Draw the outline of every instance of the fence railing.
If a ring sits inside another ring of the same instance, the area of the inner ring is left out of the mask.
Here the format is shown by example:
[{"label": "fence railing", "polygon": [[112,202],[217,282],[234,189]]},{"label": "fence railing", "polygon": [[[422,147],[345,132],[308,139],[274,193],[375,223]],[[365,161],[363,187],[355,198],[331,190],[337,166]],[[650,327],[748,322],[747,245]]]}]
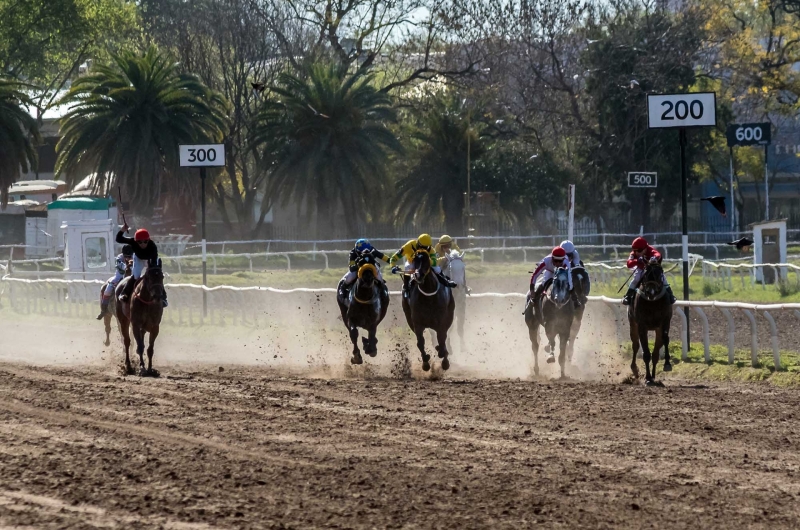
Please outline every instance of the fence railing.
[{"label": "fence railing", "polygon": [[[258,327],[281,318],[293,318],[282,311],[267,313],[259,310],[269,306],[267,298],[274,295],[284,296],[299,293],[332,294],[337,291],[332,288],[306,288],[280,289],[269,287],[236,287],[228,286],[208,287],[192,284],[165,284],[170,298],[170,308],[164,312],[164,323],[168,325],[189,326],[235,326]],[[0,281],[0,300],[16,313],[46,315],[89,319],[95,316],[103,282],[99,280],[32,279],[12,278],[5,276]],[[736,327],[731,312],[740,310],[750,323],[751,364],[758,367],[759,342],[757,317],[761,316],[770,326],[769,340],[776,369],[782,367],[777,325],[772,313],[786,310],[800,320],[800,304],[752,304],[733,302],[704,301],[690,302],[678,301],[674,307],[674,313],[681,321],[682,347],[682,360],[688,360],[687,322],[682,307],[690,307],[702,323],[705,362],[711,362],[710,349],[710,327],[706,311],[716,309],[724,315],[727,321],[728,361],[734,363]],[[621,299],[599,296],[589,296],[590,309],[597,304],[603,304],[615,312],[618,336],[621,344],[627,341],[621,331],[627,321]],[[466,299],[477,301],[484,298],[514,298],[524,300],[525,293],[474,293]],[[204,290],[207,298],[208,314],[204,315],[202,310]],[[392,292],[392,296],[398,296],[400,292]]]}]

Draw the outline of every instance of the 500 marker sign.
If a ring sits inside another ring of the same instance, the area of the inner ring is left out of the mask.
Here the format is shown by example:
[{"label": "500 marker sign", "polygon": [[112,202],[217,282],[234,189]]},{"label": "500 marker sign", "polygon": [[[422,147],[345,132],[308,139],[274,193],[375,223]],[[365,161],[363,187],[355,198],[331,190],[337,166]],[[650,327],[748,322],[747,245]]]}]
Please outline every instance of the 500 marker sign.
[{"label": "500 marker sign", "polygon": [[648,118],[649,128],[695,127],[700,126],[712,126],[716,125],[715,98],[715,93],[689,93],[685,94],[648,95]]},{"label": "500 marker sign", "polygon": [[206,145],[180,145],[179,149],[180,167],[220,167],[225,165],[225,153],[224,144],[208,144]]},{"label": "500 marker sign", "polygon": [[657,172],[628,172],[628,187],[657,187]]}]

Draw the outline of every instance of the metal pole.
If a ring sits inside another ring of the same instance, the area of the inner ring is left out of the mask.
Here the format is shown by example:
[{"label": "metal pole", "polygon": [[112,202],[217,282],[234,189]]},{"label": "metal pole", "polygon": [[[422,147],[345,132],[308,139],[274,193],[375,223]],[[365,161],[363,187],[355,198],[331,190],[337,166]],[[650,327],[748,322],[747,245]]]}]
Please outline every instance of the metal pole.
[{"label": "metal pole", "polygon": [[568,190],[569,197],[568,212],[568,238],[571,242],[574,238],[574,224],[575,202],[575,185],[570,183]]},{"label": "metal pole", "polygon": [[[207,258],[206,235],[206,167],[200,167],[201,185],[201,204],[202,220],[201,237],[202,259],[202,265],[203,287],[207,286]],[[207,317],[207,293],[205,289],[203,291],[203,312],[204,318]]]},{"label": "metal pole", "polygon": [[471,191],[471,179],[470,166],[471,150],[470,125],[471,117],[468,111],[467,122],[468,122],[467,133],[467,165],[466,169],[467,173],[467,192],[466,199],[467,221],[467,237],[471,236],[471,199],[470,195]]},{"label": "metal pole", "polygon": [[734,193],[734,170],[733,151],[733,147],[729,147],[730,165],[730,190],[731,212],[731,232],[735,232],[735,210],[736,212]]},{"label": "metal pole", "polygon": [[[679,137],[681,161],[681,201],[682,223],[682,248],[683,270],[683,282],[684,300],[689,301],[689,263],[688,240],[688,215],[687,192],[687,168],[686,153],[687,135],[685,127],[679,128]],[[690,313],[688,306],[683,308],[686,318],[687,351],[690,347],[691,340],[690,331]]]},{"label": "metal pole", "polygon": [[764,145],[764,150],[765,177],[765,221],[769,221],[770,217],[769,193],[768,174],[768,145]]}]

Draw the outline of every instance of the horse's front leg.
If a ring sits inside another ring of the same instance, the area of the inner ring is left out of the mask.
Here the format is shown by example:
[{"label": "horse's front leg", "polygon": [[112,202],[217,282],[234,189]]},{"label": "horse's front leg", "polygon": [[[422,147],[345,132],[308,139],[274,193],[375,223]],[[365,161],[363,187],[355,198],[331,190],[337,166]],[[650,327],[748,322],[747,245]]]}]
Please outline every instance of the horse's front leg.
[{"label": "horse's front leg", "polygon": [[136,350],[140,360],[140,375],[144,375],[146,372],[146,366],[144,360],[144,352],[145,348],[144,337],[144,330],[138,326],[132,326],[133,335],[136,343]]},{"label": "horse's front leg", "polygon": [[357,326],[353,325],[348,326],[349,331],[349,335],[352,343],[353,344],[353,348],[351,360],[351,364],[363,364],[363,359],[360,350],[358,346],[358,342],[359,334]]},{"label": "horse's front leg", "polygon": [[364,342],[364,346],[365,352],[372,357],[375,357],[377,354],[377,343],[376,332],[377,326],[374,325],[367,329],[368,335]]},{"label": "horse's front leg", "polygon": [[639,326],[639,340],[643,353],[643,360],[646,370],[646,375],[645,380],[646,384],[652,384],[654,380],[650,367],[651,353],[648,340],[648,329],[644,326]]},{"label": "horse's front leg", "polygon": [[660,353],[663,342],[662,328],[660,327],[655,330],[655,334],[654,349],[652,356],[652,377],[654,381],[656,377],[656,370],[657,364],[660,358]]},{"label": "horse's front leg", "polygon": [[633,350],[631,365],[631,369],[634,376],[638,379],[640,376],[638,369],[637,363],[637,359],[640,345],[638,327],[637,323],[633,320],[629,318],[629,324],[630,336],[632,344],[632,352]]},{"label": "horse's front leg", "polygon": [[424,332],[425,328],[421,326],[417,326],[415,329],[415,333],[417,338],[417,346],[421,354],[423,362],[423,371],[430,371],[430,355],[426,354],[425,349],[425,345]]},{"label": "horse's front leg", "polygon": [[560,351],[559,356],[560,373],[562,374],[560,376],[563,380],[566,376],[565,371],[566,360],[567,356],[567,349],[569,345],[570,340],[570,329],[568,328],[558,334],[559,338],[559,347]]},{"label": "horse's front leg", "polygon": [[437,338],[438,344],[436,348],[438,355],[442,360],[441,366],[443,370],[449,369],[450,365],[448,357],[449,353],[447,347],[447,339],[448,331],[445,327],[441,329],[437,330]]},{"label": "horse's front leg", "polygon": [[548,343],[545,350],[548,355],[546,361],[549,365],[556,361],[554,353],[555,351],[555,340],[556,334],[553,322],[545,323],[545,334],[547,338]]},{"label": "horse's front leg", "polygon": [[669,319],[668,317],[662,326],[662,341],[664,349],[665,360],[663,368],[663,372],[668,372],[672,371],[672,366],[670,358],[669,349],[669,334],[671,314]]},{"label": "horse's front leg", "polygon": [[105,347],[110,345],[111,321],[112,316],[110,312],[109,312],[105,314],[103,319],[106,337],[104,343]]},{"label": "horse's front leg", "polygon": [[130,361],[129,352],[131,343],[130,332],[130,324],[126,322],[124,325],[120,323],[120,330],[123,337],[123,341],[125,352],[125,366],[127,374],[132,375],[134,371]]},{"label": "horse's front leg", "polygon": [[147,349],[148,361],[148,367],[147,369],[148,373],[152,373],[152,360],[154,353],[154,345],[157,338],[160,330],[160,326],[154,326],[151,330],[149,336],[149,344]]}]

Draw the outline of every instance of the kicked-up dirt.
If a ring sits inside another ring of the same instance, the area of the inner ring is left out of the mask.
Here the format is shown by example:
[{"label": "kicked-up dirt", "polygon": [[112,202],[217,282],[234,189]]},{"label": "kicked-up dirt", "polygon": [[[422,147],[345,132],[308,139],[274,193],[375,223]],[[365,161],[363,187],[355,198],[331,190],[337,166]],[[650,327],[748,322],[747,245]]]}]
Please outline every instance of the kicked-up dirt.
[{"label": "kicked-up dirt", "polygon": [[526,528],[536,526],[570,528],[771,528],[800,526],[800,440],[797,391],[752,384],[694,385],[669,380],[663,388],[608,382],[568,382],[407,378],[314,379],[261,368],[160,366],[162,378],[121,377],[111,366],[39,367],[8,361],[0,363],[0,528]]}]

